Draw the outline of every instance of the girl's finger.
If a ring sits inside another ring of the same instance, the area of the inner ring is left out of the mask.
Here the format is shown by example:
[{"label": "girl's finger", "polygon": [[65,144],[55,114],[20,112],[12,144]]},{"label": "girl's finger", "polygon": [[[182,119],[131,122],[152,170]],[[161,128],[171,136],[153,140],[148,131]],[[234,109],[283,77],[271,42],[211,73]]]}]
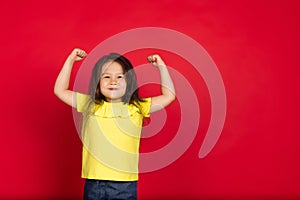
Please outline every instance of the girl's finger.
[{"label": "girl's finger", "polygon": [[152,56],[148,56],[148,58],[147,58],[149,62],[154,62],[152,60]]},{"label": "girl's finger", "polygon": [[85,51],[81,50],[83,51],[79,51],[77,55],[81,57],[85,57],[87,55]]}]

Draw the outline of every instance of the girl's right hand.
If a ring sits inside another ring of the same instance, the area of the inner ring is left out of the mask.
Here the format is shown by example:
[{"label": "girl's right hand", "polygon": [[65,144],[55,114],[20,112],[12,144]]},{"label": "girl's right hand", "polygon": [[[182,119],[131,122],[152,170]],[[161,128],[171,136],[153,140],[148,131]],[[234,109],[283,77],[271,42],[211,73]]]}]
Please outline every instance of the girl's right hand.
[{"label": "girl's right hand", "polygon": [[147,57],[148,61],[154,65],[154,66],[158,67],[162,67],[166,66],[164,62],[161,57],[157,54],[153,54],[155,55],[151,55]]},{"label": "girl's right hand", "polygon": [[77,48],[75,48],[69,56],[69,58],[73,61],[79,61],[83,59],[87,56],[87,54],[84,50]]}]

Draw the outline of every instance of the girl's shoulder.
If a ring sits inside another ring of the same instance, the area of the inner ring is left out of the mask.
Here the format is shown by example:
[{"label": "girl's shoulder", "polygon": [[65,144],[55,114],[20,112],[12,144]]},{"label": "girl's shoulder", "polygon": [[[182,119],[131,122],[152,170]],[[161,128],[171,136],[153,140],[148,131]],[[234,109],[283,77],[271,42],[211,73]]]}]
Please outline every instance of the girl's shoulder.
[{"label": "girl's shoulder", "polygon": [[76,92],[76,98],[75,96],[76,103],[76,107],[78,112],[82,112],[86,111],[86,110],[88,106],[88,105],[91,101],[90,95],[85,94],[78,92]]},{"label": "girl's shoulder", "polygon": [[152,98],[143,98],[142,101],[139,101],[134,104],[130,104],[130,106],[136,107],[139,111],[139,113],[146,117],[148,117],[150,115],[151,99]]}]

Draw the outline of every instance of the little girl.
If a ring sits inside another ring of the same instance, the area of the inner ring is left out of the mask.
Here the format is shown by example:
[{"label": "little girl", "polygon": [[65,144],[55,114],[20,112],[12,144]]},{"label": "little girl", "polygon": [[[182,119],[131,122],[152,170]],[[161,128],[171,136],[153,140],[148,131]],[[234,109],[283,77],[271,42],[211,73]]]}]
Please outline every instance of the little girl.
[{"label": "little girl", "polygon": [[175,98],[175,93],[174,86],[166,66],[164,62],[159,55],[155,54],[148,57],[148,61],[152,63],[160,71],[161,83],[161,95],[149,98],[140,98],[135,73],[132,65],[128,59],[121,55],[114,53],[104,56],[96,63],[93,69],[89,89],[89,94],[83,94],[69,90],[69,84],[71,72],[74,62],[84,59],[87,55],[85,51],[77,48],[72,51],[66,60],[58,76],[55,84],[54,91],[58,98],[67,104],[75,108],[83,114],[83,125],[81,137],[83,142],[82,165],[82,177],[86,179],[84,190],[84,200],[109,199],[137,199],[138,161],[140,138],[143,117],[148,117],[151,113],[162,109],[171,103]]}]

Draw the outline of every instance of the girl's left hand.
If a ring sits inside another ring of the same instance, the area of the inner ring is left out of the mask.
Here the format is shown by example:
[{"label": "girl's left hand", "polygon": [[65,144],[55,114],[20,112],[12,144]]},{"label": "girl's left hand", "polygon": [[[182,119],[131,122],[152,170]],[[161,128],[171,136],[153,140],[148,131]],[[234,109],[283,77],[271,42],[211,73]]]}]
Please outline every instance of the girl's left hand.
[{"label": "girl's left hand", "polygon": [[154,66],[159,67],[164,67],[166,66],[164,62],[161,57],[157,54],[152,55],[148,56],[148,58],[147,58],[149,62],[153,64]]}]

